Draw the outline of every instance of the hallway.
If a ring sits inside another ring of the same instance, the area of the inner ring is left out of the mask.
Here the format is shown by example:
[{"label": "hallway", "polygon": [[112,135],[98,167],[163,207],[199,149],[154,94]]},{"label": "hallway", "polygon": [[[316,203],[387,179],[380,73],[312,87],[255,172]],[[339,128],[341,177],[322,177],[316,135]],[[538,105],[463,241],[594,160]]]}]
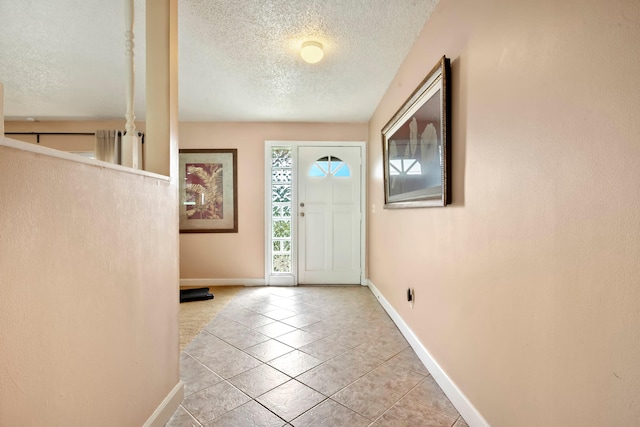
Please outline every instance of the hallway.
[{"label": "hallway", "polygon": [[181,356],[181,378],[185,385],[185,399],[169,422],[167,427],[200,426],[210,427],[291,426],[407,427],[412,426],[463,427],[467,425],[440,389],[368,288],[359,286],[339,287],[248,287],[241,290],[185,349]]}]

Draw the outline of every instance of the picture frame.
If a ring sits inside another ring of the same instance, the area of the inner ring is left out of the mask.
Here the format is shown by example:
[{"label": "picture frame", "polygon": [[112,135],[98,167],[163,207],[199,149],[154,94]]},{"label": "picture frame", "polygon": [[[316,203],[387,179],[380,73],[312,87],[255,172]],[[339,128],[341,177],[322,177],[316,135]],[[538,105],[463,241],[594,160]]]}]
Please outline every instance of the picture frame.
[{"label": "picture frame", "polygon": [[179,225],[180,233],[238,233],[237,160],[237,149],[179,149]]},{"label": "picture frame", "polygon": [[385,208],[406,208],[443,207],[450,203],[450,187],[449,183],[450,167],[450,60],[444,55],[391,119],[382,129]]}]

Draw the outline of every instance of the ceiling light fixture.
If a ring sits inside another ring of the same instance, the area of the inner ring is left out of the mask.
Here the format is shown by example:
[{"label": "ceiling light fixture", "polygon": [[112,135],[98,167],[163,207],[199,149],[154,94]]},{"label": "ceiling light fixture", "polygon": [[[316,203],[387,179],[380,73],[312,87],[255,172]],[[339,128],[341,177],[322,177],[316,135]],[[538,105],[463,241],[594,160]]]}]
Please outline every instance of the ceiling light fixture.
[{"label": "ceiling light fixture", "polygon": [[312,41],[308,41],[303,43],[301,49],[300,54],[303,60],[309,63],[313,64],[318,62],[324,57],[323,47],[321,43]]}]

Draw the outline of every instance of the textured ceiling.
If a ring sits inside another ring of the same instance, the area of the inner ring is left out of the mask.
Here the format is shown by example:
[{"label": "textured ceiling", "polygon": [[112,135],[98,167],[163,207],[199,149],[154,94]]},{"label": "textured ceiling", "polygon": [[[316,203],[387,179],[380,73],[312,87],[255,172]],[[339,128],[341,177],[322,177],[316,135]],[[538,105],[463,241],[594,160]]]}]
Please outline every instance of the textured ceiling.
[{"label": "textured ceiling", "polygon": [[[212,121],[274,121],[363,122],[368,120],[437,2],[432,0],[179,0],[179,120]],[[90,0],[0,0],[0,81],[4,83],[6,119],[117,119],[125,116],[124,6],[122,1]],[[136,117],[144,120],[144,0],[136,0]],[[298,56],[299,46],[306,40],[320,41],[325,47],[325,58],[318,64],[307,64]]]}]

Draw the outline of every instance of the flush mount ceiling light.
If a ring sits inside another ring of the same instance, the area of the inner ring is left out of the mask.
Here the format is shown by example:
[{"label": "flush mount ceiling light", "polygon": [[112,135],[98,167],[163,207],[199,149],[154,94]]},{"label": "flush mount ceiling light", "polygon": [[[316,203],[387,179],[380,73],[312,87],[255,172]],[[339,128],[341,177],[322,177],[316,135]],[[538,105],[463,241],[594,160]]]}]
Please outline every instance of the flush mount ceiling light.
[{"label": "flush mount ceiling light", "polygon": [[308,41],[303,43],[301,49],[300,54],[303,60],[309,63],[313,64],[318,62],[324,57],[323,47],[321,43],[312,41]]}]

